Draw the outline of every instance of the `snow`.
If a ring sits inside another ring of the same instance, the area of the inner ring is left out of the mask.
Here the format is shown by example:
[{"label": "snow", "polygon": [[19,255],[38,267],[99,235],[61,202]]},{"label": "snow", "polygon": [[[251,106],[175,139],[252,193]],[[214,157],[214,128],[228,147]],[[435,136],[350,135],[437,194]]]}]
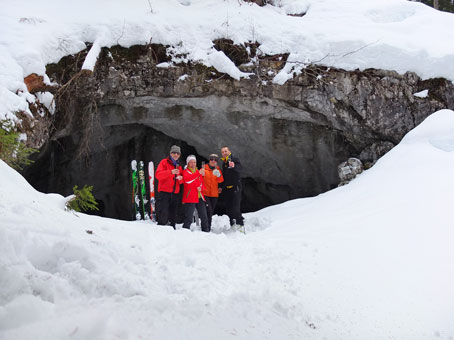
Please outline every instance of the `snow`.
[{"label": "snow", "polygon": [[168,68],[172,66],[171,63],[165,62],[164,62],[157,64],[156,67],[163,68]]},{"label": "snow", "polygon": [[243,77],[248,79],[251,73],[247,73],[241,72],[229,58],[222,51],[218,51],[213,49],[208,55],[208,61],[207,65],[212,66],[220,72],[229,74],[233,79],[239,80]]},{"label": "snow", "polygon": [[428,96],[429,90],[427,89],[424,90],[413,94],[415,97],[422,98],[427,98]]},{"label": "snow", "polygon": [[38,193],[16,172],[0,160],[0,339],[282,339],[453,339],[454,291],[452,196],[454,189],[454,111],[444,110],[435,113],[403,138],[402,142],[349,184],[313,198],[294,200],[246,215],[246,235],[229,230],[227,216],[214,216],[213,233],[183,230],[157,226],[150,222],[126,222],[64,211],[65,198],[59,195]]},{"label": "snow", "polygon": [[75,5],[66,1],[50,0],[43,2],[28,0],[3,1],[0,16],[0,118],[14,119],[13,113],[19,110],[28,112],[27,99],[27,90],[23,82],[24,77],[32,73],[44,76],[46,64],[59,61],[63,56],[75,53],[85,48],[87,42],[94,43],[83,65],[84,69],[93,70],[101,47],[119,45],[126,47],[136,44],[158,43],[170,46],[168,50],[173,63],[193,61],[212,66],[236,79],[247,78],[249,74],[241,72],[223,53],[213,49],[213,40],[221,38],[232,39],[234,43],[259,42],[261,53],[270,54],[290,53],[288,64],[282,72],[276,76],[275,83],[282,84],[300,71],[306,64],[315,63],[343,68],[347,70],[373,68],[392,70],[402,73],[412,70],[425,79],[440,76],[454,81],[454,45],[447,43],[454,40],[454,18],[453,14],[436,11],[420,3],[402,0],[275,0],[273,4],[262,7],[239,0],[214,1],[210,0],[131,0],[126,2],[118,0],[81,0]]},{"label": "snow", "polygon": [[37,98],[48,110],[52,115],[55,111],[55,106],[54,97],[52,93],[48,92],[39,92],[35,94]]},{"label": "snow", "polygon": [[306,66],[309,65],[309,61],[307,60],[306,59],[305,63],[297,61],[300,60],[299,56],[294,55],[290,55],[285,66],[283,68],[273,79],[273,83],[275,83],[281,85],[285,84],[285,82],[297,75],[301,74],[301,70]]},{"label": "snow", "polygon": [[85,59],[81,69],[84,70],[94,71],[94,68],[100,52],[101,52],[101,43],[100,39],[96,39],[98,40],[95,40],[92,46]]}]

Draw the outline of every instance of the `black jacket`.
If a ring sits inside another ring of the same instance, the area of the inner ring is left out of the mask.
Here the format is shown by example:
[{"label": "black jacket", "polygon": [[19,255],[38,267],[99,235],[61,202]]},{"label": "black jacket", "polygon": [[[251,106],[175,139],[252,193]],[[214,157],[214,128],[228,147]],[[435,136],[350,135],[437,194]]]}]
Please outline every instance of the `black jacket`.
[{"label": "black jacket", "polygon": [[235,157],[231,154],[228,158],[229,161],[235,162],[235,166],[233,168],[229,168],[229,165],[227,160],[227,162],[223,161],[222,164],[222,173],[224,178],[224,182],[222,182],[222,188],[226,188],[233,187],[236,189],[241,187],[241,180],[242,166],[238,158]]}]

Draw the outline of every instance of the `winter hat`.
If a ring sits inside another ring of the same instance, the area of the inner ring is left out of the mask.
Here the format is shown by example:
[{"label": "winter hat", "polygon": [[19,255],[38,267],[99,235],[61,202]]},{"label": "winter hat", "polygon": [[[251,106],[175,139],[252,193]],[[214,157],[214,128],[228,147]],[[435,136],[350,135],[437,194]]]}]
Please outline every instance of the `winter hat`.
[{"label": "winter hat", "polygon": [[181,154],[181,150],[179,146],[173,145],[172,147],[171,145],[170,152],[171,153],[176,153]]},{"label": "winter hat", "polygon": [[194,160],[196,161],[196,157],[194,155],[190,155],[186,158],[186,162],[188,165],[189,161]]}]

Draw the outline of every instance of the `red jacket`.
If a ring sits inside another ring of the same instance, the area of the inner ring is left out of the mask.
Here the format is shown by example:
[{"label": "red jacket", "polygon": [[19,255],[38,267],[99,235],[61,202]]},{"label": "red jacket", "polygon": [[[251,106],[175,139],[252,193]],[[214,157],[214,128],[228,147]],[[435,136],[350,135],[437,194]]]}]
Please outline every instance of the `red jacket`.
[{"label": "red jacket", "polygon": [[216,165],[216,169],[218,169],[221,173],[220,177],[216,177],[213,173],[214,169],[212,170],[209,165],[210,164],[205,164],[205,176],[203,176],[203,180],[205,188],[203,191],[204,196],[213,197],[217,197],[219,196],[218,187],[218,183],[220,183],[224,181],[224,179],[221,171],[219,166]]},{"label": "red jacket", "polygon": [[[184,186],[182,203],[199,203],[199,191],[196,189],[201,186],[203,191],[204,186],[202,177],[197,169],[193,174],[187,167],[183,173]],[[200,197],[205,200],[201,192]]]},{"label": "red jacket", "polygon": [[155,176],[158,181],[158,192],[166,192],[178,194],[180,191],[180,184],[183,183],[183,180],[176,180],[177,175],[172,174],[171,171],[177,167],[180,171],[180,175],[182,175],[183,171],[181,166],[175,167],[169,157],[164,159],[160,162],[156,171]]}]

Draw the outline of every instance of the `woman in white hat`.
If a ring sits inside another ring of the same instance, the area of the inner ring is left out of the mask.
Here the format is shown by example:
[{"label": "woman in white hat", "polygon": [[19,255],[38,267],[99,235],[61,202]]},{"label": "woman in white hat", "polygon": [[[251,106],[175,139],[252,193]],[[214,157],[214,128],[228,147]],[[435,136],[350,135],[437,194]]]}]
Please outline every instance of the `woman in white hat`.
[{"label": "woman in white hat", "polygon": [[205,174],[205,169],[198,170],[196,166],[196,157],[193,155],[189,155],[186,160],[187,166],[183,173],[183,180],[184,184],[183,197],[182,201],[184,205],[184,209],[185,215],[183,227],[189,229],[193,219],[194,209],[196,209],[201,220],[202,231],[206,232],[210,231],[207,215],[205,199],[202,192],[204,188],[204,184],[202,178]]}]

